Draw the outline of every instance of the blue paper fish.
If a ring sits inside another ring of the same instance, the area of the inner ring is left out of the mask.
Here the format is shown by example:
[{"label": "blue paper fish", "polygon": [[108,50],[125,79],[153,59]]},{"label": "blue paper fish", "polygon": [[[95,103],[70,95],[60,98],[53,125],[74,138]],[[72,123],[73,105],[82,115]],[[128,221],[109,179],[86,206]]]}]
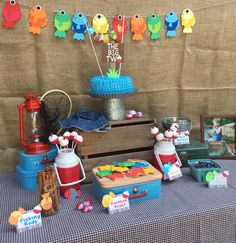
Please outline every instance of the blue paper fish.
[{"label": "blue paper fish", "polygon": [[172,37],[176,36],[176,30],[178,29],[179,25],[179,19],[176,13],[174,12],[169,12],[166,14],[165,21],[165,26],[167,30],[166,36],[168,37]]},{"label": "blue paper fish", "polygon": [[72,21],[72,29],[75,32],[73,36],[73,39],[78,40],[84,40],[84,35],[87,31],[89,35],[92,35],[94,31],[93,27],[89,26],[88,27],[88,22],[87,18],[83,13],[79,12],[75,14],[74,15]]}]

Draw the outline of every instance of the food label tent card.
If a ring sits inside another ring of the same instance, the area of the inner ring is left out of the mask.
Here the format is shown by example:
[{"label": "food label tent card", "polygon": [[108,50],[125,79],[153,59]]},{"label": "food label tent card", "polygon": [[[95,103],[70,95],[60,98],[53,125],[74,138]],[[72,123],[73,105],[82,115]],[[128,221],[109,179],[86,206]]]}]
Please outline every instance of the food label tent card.
[{"label": "food label tent card", "polygon": [[124,62],[124,44],[118,43],[106,43],[108,44],[104,44],[102,48],[102,60],[105,62]]}]

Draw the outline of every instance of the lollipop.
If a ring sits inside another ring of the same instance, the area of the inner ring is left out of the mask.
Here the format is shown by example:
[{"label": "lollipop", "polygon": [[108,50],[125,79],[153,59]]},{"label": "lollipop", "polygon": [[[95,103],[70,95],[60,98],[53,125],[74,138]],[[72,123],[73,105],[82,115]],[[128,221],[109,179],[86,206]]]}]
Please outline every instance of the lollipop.
[{"label": "lollipop", "polygon": [[51,144],[55,144],[56,145],[58,150],[59,150],[59,148],[57,144],[58,144],[59,140],[57,135],[53,134],[51,134],[48,138],[48,139]]},{"label": "lollipop", "polygon": [[156,136],[156,140],[159,142],[163,141],[164,140],[164,136],[163,133],[158,133]]},{"label": "lollipop", "polygon": [[164,134],[167,139],[171,139],[173,136],[173,132],[169,129],[167,130],[166,130]]},{"label": "lollipop", "polygon": [[71,133],[68,131],[66,131],[63,135],[64,138],[69,139],[70,139]]},{"label": "lollipop", "polygon": [[83,137],[80,135],[78,135],[74,137],[74,141],[75,145],[73,149],[75,149],[76,145],[78,145],[82,143],[83,141]]},{"label": "lollipop", "polygon": [[177,139],[179,137],[179,133],[176,131],[174,131],[173,134],[172,138],[175,139]]},{"label": "lollipop", "polygon": [[69,140],[65,138],[66,139],[60,140],[60,145],[63,149],[63,147],[67,147],[69,143]]},{"label": "lollipop", "polygon": [[156,135],[159,134],[159,129],[156,127],[152,127],[151,129],[151,133],[152,135]]},{"label": "lollipop", "polygon": [[38,205],[34,207],[33,210],[34,213],[37,214],[41,213],[42,209],[40,205]]}]

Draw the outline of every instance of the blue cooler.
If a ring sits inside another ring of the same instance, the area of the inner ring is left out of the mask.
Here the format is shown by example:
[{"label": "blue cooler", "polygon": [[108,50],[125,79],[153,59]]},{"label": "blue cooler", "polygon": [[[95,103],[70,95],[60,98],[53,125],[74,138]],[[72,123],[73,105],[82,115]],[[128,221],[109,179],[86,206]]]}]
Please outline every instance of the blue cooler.
[{"label": "blue cooler", "polygon": [[110,179],[105,177],[101,178],[95,174],[99,171],[97,167],[93,168],[92,173],[93,171],[93,187],[96,194],[99,200],[102,201],[103,196],[112,192],[115,194],[121,194],[125,191],[129,191],[129,199],[130,203],[139,202],[146,200],[154,199],[160,197],[161,190],[161,186],[162,174],[156,169],[150,164],[154,173],[143,176],[135,177],[127,177],[127,176],[123,179],[118,179],[114,181],[110,180]]},{"label": "blue cooler", "polygon": [[56,147],[52,147],[52,148],[49,152],[40,154],[33,155],[27,154],[23,151],[19,151],[19,160],[20,164],[16,167],[16,174],[17,182],[25,189],[36,189],[37,187],[37,175],[38,177],[37,171],[42,171],[45,167],[47,162],[49,165],[53,165],[55,158],[57,155],[57,149]]}]

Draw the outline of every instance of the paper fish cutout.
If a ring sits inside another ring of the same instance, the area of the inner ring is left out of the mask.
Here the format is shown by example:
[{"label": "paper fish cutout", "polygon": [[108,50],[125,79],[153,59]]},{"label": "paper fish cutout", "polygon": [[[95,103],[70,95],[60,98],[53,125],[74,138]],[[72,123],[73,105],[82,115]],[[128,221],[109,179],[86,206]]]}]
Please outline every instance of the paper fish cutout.
[{"label": "paper fish cutout", "polygon": [[102,204],[104,208],[108,208],[110,204],[111,204],[113,199],[115,196],[116,195],[112,192],[111,192],[108,194],[104,195],[102,200]]},{"label": "paper fish cutout", "polygon": [[123,36],[127,33],[128,29],[126,19],[125,20],[124,16],[120,15],[116,15],[116,17],[115,15],[112,21],[112,27],[113,31],[112,29],[111,35],[112,39],[116,40],[117,42],[121,42],[122,40],[122,34]]},{"label": "paper fish cutout", "polygon": [[54,36],[60,38],[66,38],[66,31],[69,31],[71,27],[71,21],[69,13],[64,10],[57,11],[54,18],[54,26],[56,29]]},{"label": "paper fish cutout", "polygon": [[102,166],[98,166],[99,171],[110,170],[111,169],[111,165],[106,165]]},{"label": "paper fish cutout", "polygon": [[142,167],[138,168],[131,168],[127,173],[126,171],[126,176],[131,177],[137,177],[141,175],[144,175],[145,173]]},{"label": "paper fish cutout", "polygon": [[160,36],[160,32],[162,28],[162,22],[159,17],[160,16],[158,16],[154,13],[153,13],[148,16],[147,24],[148,22],[148,29],[151,33],[150,39],[155,40],[159,39],[161,35]]},{"label": "paper fish cutout", "polygon": [[166,36],[168,37],[172,37],[176,36],[176,30],[178,29],[179,25],[179,20],[177,14],[174,12],[168,12],[165,17],[165,26],[167,30]]},{"label": "paper fish cutout", "polygon": [[13,29],[15,27],[14,22],[19,21],[22,15],[21,11],[20,4],[18,3],[14,0],[7,0],[3,6],[2,11],[2,15],[4,19],[1,24],[5,27],[8,28]]},{"label": "paper fish cutout", "polygon": [[144,18],[138,14],[134,15],[131,19],[131,30],[134,34],[132,38],[134,40],[138,41],[143,39],[143,35],[142,35],[146,30],[146,24]]},{"label": "paper fish cutout", "polygon": [[192,33],[192,25],[193,27],[195,23],[195,19],[193,11],[189,9],[184,9],[186,10],[183,10],[181,17],[183,27],[184,25],[183,32],[184,33]]},{"label": "paper fish cutout", "polygon": [[38,5],[31,7],[29,18],[29,22],[31,25],[30,29],[29,27],[29,32],[35,34],[41,34],[41,28],[45,26],[46,26],[48,20],[47,17],[45,10],[39,5]]},{"label": "paper fish cutout", "polygon": [[105,16],[101,14],[96,14],[93,18],[92,24],[94,29],[94,31],[96,34],[94,38],[95,41],[104,41],[102,42],[107,43],[109,42],[109,38],[107,33],[109,29],[109,25]]},{"label": "paper fish cutout", "polygon": [[74,15],[72,21],[72,29],[75,32],[73,36],[73,39],[78,40],[84,40],[84,35],[87,31],[90,36],[92,35],[94,31],[93,27],[88,26],[88,22],[87,18],[83,13],[79,12],[75,14]]},{"label": "paper fish cutout", "polygon": [[47,210],[51,209],[52,205],[52,199],[49,195],[49,193],[44,193],[42,196],[43,199],[41,200],[40,205],[42,208],[42,209]]},{"label": "paper fish cutout", "polygon": [[22,214],[26,213],[25,212],[25,211],[24,209],[20,207],[18,210],[19,211],[13,211],[10,215],[8,222],[12,225],[17,225],[20,219],[22,218]]},{"label": "paper fish cutout", "polygon": [[136,162],[123,161],[125,162],[114,161],[113,164],[114,165],[125,167],[130,167],[136,164],[134,163]]}]

